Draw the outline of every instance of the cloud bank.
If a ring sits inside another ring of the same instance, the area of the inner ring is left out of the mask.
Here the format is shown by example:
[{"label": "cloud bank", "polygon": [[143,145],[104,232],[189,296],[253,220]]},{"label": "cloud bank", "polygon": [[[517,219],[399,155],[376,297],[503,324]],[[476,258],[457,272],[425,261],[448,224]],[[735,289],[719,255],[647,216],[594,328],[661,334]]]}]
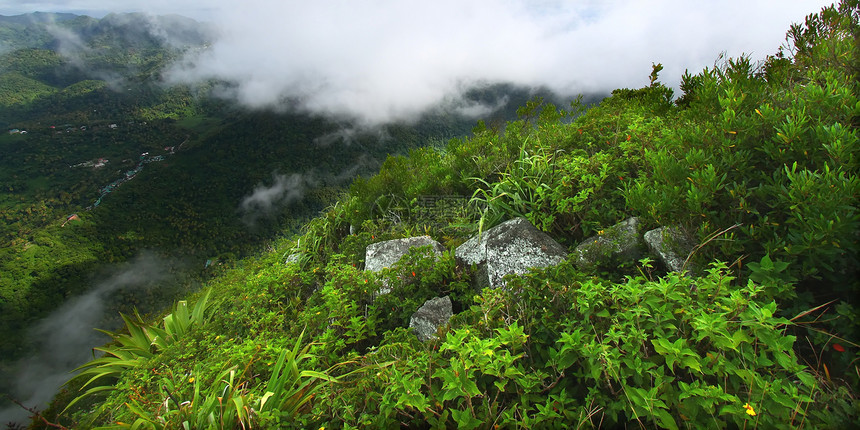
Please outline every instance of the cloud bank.
[{"label": "cloud bank", "polygon": [[155,13],[180,13],[215,23],[221,34],[207,49],[186,57],[165,75],[169,83],[195,83],[211,79],[227,81],[223,94],[247,106],[258,108],[297,108],[316,113],[342,115],[373,123],[413,117],[427,108],[458,95],[475,82],[504,82],[526,86],[545,87],[565,95],[608,91],[615,88],[646,86],[652,63],[663,63],[662,81],[675,88],[685,68],[695,72],[712,65],[722,51],[732,58],[746,53],[756,60],[776,52],[789,26],[832,2],[819,0],[763,0],[754,2],[735,0],[709,0],[694,2],[679,0],[578,0],[433,0],[374,0],[359,2],[340,0],[250,0],[241,2],[221,0],[126,0],[120,5],[108,0],[25,0],[18,8],[52,7],[56,10],[108,10],[114,8]]},{"label": "cloud bank", "polygon": [[724,1],[691,2],[678,0],[638,1],[555,1],[485,0],[389,1],[349,2],[340,0],[282,1],[253,0],[223,7],[214,18],[222,36],[207,50],[185,59],[167,74],[169,81],[186,83],[219,78],[233,83],[228,94],[242,104],[253,107],[295,106],[313,112],[356,117],[371,123],[408,118],[477,82],[509,82],[526,86],[543,86],[568,95],[647,85],[652,62],[664,64],[663,81],[674,87],[685,69],[696,71],[713,64],[721,51],[735,57],[745,53],[758,60],[776,52],[789,25],[820,8],[813,2],[760,1],[756,2]]}]

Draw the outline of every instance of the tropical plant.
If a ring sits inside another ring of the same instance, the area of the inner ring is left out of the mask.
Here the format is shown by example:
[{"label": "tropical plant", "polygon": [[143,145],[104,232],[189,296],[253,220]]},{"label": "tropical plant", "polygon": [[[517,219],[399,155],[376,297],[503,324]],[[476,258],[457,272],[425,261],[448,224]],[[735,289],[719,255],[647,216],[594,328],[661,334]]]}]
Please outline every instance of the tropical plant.
[{"label": "tropical plant", "polygon": [[147,360],[152,358],[186,335],[192,327],[205,325],[209,297],[211,290],[207,289],[197,301],[192,311],[188,311],[187,301],[180,301],[175,304],[172,312],[163,318],[163,328],[153,325],[147,324],[139,314],[135,313],[134,319],[122,314],[128,333],[113,333],[103,330],[98,330],[114,338],[112,344],[94,349],[105,353],[103,357],[97,358],[76,368],[75,372],[81,371],[75,378],[87,378],[80,389],[83,390],[91,385],[96,384],[74,399],[66,406],[66,410],[81,400],[91,395],[116,389],[113,383],[126,370],[140,365]]},{"label": "tropical plant", "polygon": [[640,275],[619,284],[576,275],[566,262],[560,267],[509,280],[510,291],[485,290],[480,304],[459,318],[470,325],[450,331],[443,342],[423,356],[406,358],[382,371],[379,425],[394,417],[407,425],[425,422],[441,427],[477,428],[548,425],[560,422],[589,426],[633,424],[665,428],[757,425],[796,428],[850,414],[850,406],[833,405],[830,418],[809,408],[831,395],[821,389],[819,375],[798,362],[794,349],[795,337],[784,334],[793,321],[777,316],[778,308],[767,288],[752,282],[738,285],[722,263],[715,263],[706,276],[694,280],[675,273],[655,280]]},{"label": "tropical plant", "polygon": [[[161,387],[164,400],[159,409],[153,412],[147,410],[135,400],[125,404],[136,417],[132,423],[121,423],[99,428],[104,429],[182,429],[231,430],[239,427],[243,429],[250,428],[252,411],[250,407],[251,402],[247,389],[247,382],[243,382],[237,376],[235,366],[222,372],[210,383],[205,383],[193,375],[189,378],[194,387],[190,400],[182,401],[176,392],[179,384],[171,378],[163,378]],[[196,367],[192,375],[200,374]],[[182,381],[187,376],[180,376]]]},{"label": "tropical plant", "polygon": [[285,349],[281,352],[273,369],[272,374],[265,386],[265,392],[259,402],[259,414],[269,413],[277,415],[280,420],[286,417],[295,417],[315,396],[325,383],[334,383],[338,382],[337,378],[329,376],[328,372],[320,372],[304,368],[302,363],[314,357],[307,352],[314,345],[310,342],[302,347],[301,342],[304,335],[304,330],[296,340],[292,349]]}]

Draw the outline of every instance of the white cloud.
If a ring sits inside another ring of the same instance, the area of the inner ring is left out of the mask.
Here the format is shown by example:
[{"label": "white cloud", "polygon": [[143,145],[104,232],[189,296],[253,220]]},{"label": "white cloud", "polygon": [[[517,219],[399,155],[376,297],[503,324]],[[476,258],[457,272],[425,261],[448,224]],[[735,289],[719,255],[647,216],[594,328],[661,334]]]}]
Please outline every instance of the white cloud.
[{"label": "white cloud", "polygon": [[248,225],[254,225],[261,216],[270,216],[274,210],[301,200],[308,185],[315,185],[312,175],[295,173],[288,176],[273,173],[273,183],[270,187],[259,183],[250,195],[243,198],[240,208],[243,213],[242,220]]},{"label": "white cloud", "polygon": [[225,34],[211,49],[169,75],[181,83],[214,77],[238,83],[235,94],[239,101],[250,106],[276,106],[289,97],[310,111],[357,116],[371,123],[412,116],[475,81],[503,81],[532,86],[544,85],[563,93],[605,91],[620,87],[645,86],[652,62],[664,63],[663,81],[674,86],[685,69],[696,71],[713,64],[720,51],[735,56],[745,53],[761,59],[777,50],[789,25],[817,9],[808,2],[763,1],[759,2],[688,2],[679,0],[594,2],[534,2],[510,0],[474,0],[467,2],[453,0],[352,2],[333,0],[273,2],[258,0],[223,9],[215,19]]},{"label": "white cloud", "polygon": [[[755,60],[776,52],[790,24],[830,3],[823,1],[746,1],[618,0],[614,1],[510,0],[418,0],[373,0],[358,2],[343,0],[293,0],[205,1],[129,0],[122,7],[159,13],[191,11],[196,18],[208,18],[221,29],[221,36],[208,50],[174,68],[168,77],[173,82],[192,82],[213,78],[234,82],[230,94],[243,104],[262,107],[280,106],[287,98],[309,111],[357,116],[370,124],[410,116],[457,94],[469,83],[501,81],[534,86],[542,85],[569,94],[647,85],[652,62],[665,65],[660,80],[675,87],[685,68],[695,72],[712,65],[721,51],[734,58],[746,52]],[[73,0],[64,4],[96,9],[105,3],[98,0]]]}]

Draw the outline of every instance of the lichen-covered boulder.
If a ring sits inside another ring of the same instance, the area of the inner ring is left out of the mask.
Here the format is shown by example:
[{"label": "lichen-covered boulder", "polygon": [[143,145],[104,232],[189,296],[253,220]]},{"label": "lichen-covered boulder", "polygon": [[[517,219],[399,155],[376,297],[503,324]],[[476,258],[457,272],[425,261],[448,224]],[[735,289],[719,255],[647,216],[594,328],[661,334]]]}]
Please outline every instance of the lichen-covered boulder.
[{"label": "lichen-covered boulder", "polygon": [[686,275],[691,274],[690,267],[683,267],[687,256],[694,250],[694,242],[680,227],[661,227],[644,233],[644,240],[652,254],[658,258],[668,271],[682,272]]},{"label": "lichen-covered boulder", "polygon": [[365,270],[377,272],[385,268],[391,267],[413,248],[430,245],[432,250],[436,255],[440,255],[446,250],[443,245],[434,240],[429,236],[420,236],[407,238],[390,240],[376,243],[368,245],[366,249],[365,264]]},{"label": "lichen-covered boulder", "polygon": [[[374,272],[378,272],[385,268],[391,267],[396,263],[413,248],[430,245],[432,253],[437,257],[446,251],[445,247],[433,239],[429,236],[421,236],[408,238],[389,240],[368,245],[366,249],[365,262],[365,270]],[[383,286],[380,290],[376,292],[375,296],[389,293],[391,289],[388,285],[383,282]]]},{"label": "lichen-covered boulder", "polygon": [[516,218],[499,225],[470,239],[455,250],[455,255],[461,263],[468,265],[476,265],[478,270],[476,276],[479,286],[495,288],[504,286],[503,277],[509,274],[524,274],[531,268],[556,265],[567,257],[567,250],[546,234],[540,231],[524,218]]},{"label": "lichen-covered boulder", "polygon": [[574,253],[576,266],[584,270],[592,270],[602,266],[606,267],[611,265],[637,261],[642,257],[645,246],[642,240],[640,223],[638,218],[633,217],[605,229],[598,234],[585,240],[575,248]]},{"label": "lichen-covered boulder", "polygon": [[436,334],[439,328],[447,324],[449,320],[453,315],[453,309],[451,300],[449,296],[446,296],[438,298],[434,298],[427,301],[411,316],[409,326],[420,341],[428,341],[437,337]]}]

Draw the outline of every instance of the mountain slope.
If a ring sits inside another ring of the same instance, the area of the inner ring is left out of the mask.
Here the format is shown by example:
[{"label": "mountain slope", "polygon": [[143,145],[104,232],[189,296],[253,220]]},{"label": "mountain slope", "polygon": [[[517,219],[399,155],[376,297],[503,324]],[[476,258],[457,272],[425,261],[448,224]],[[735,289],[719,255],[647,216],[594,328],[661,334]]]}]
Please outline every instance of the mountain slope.
[{"label": "mountain slope", "polygon": [[[680,99],[658,81],[658,65],[647,88],[618,90],[583,115],[575,103],[569,111],[535,101],[520,108],[521,119],[496,127],[478,123],[470,137],[388,158],[377,175],[353,182],[349,194],[307,224],[299,237],[271,242],[268,250],[223,269],[189,305],[181,301],[160,321],[127,320],[128,334],[115,334],[104,358],[90,363],[44,416],[81,429],[100,424],[142,428],[252,425],[263,428],[375,427],[492,428],[555,426],[705,428],[724,422],[729,427],[850,427],[858,422],[857,375],[858,210],[858,92],[860,17],[857,1],[845,1],[789,29],[792,58],[777,53],[755,68],[748,58],[732,59],[684,79]],[[572,259],[510,280],[507,288],[476,290],[470,279],[476,274],[448,252],[437,261],[419,249],[380,274],[363,271],[365,246],[387,239],[428,234],[450,249],[479,231],[514,216],[523,216],[570,248],[629,216],[638,216],[647,227],[680,226],[699,243],[687,258],[701,269],[693,276],[667,272],[646,259],[628,266],[583,270]],[[427,299],[448,294],[459,312],[432,342],[421,343],[406,328],[410,315]],[[429,219],[418,207],[418,197],[447,194],[470,196],[475,205]],[[104,387],[105,397],[83,395],[81,390]],[[298,262],[284,263],[289,254],[299,255]],[[384,285],[392,293],[376,294]]]},{"label": "mountain slope", "polygon": [[[90,336],[93,327],[116,329],[123,323],[117,312],[153,314],[233,260],[246,255],[274,238],[298,232],[303,222],[336,199],[355,175],[375,172],[387,155],[467,134],[474,120],[452,107],[442,106],[412,123],[391,124],[364,131],[348,121],[291,113],[270,113],[237,108],[209,93],[211,87],[164,87],[160,81],[161,70],[188,49],[206,40],[206,29],[178,17],[150,17],[133,14],[103,18],[31,16],[0,21],[0,29],[21,28],[45,38],[12,41],[21,48],[0,54],[0,119],[9,131],[0,134],[0,336],[0,391],[31,405],[48,402],[30,395],[50,393],[59,383],[54,381],[88,358],[86,351],[106,340]],[[511,107],[540,91],[498,84],[477,87],[465,96],[466,106],[491,105],[499,123],[509,117]],[[44,337],[42,327],[84,301],[99,305],[79,321],[78,332]],[[39,368],[37,380],[56,384],[46,390],[33,384],[30,363],[57,362],[56,368]],[[24,412],[3,397],[2,419],[7,411]],[[159,274],[151,279],[139,276],[140,266]],[[59,351],[45,358],[43,350]]]}]

